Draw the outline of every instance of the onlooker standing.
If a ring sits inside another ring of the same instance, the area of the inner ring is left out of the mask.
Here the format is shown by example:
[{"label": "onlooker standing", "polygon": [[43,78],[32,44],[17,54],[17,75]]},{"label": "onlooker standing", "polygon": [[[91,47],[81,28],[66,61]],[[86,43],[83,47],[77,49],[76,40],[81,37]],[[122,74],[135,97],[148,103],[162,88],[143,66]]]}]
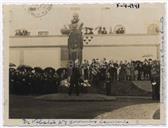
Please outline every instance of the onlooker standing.
[{"label": "onlooker standing", "polygon": [[119,73],[119,80],[121,81],[126,80],[126,73],[124,64],[121,64],[121,67]]},{"label": "onlooker standing", "polygon": [[144,61],[143,66],[143,79],[146,80],[147,80],[148,76],[147,75],[148,68],[147,70],[147,63],[148,62]]},{"label": "onlooker standing", "polygon": [[88,80],[89,78],[89,64],[87,60],[84,60],[83,68],[84,72],[84,80]]},{"label": "onlooker standing", "polygon": [[135,69],[133,60],[132,62],[131,60],[130,69],[131,80],[135,80],[135,76],[134,71]]},{"label": "onlooker standing", "polygon": [[111,80],[114,81],[115,81],[116,78],[115,77],[116,69],[113,64],[110,64],[109,66],[109,70],[108,71],[110,74]]},{"label": "onlooker standing", "polygon": [[142,75],[142,65],[140,61],[137,66],[138,74],[138,80],[143,80],[141,79]]},{"label": "onlooker standing", "polygon": [[76,95],[79,96],[79,83],[81,76],[80,69],[78,64],[77,62],[73,68],[72,73],[72,74],[70,78],[70,84],[69,91],[69,95],[71,95],[74,88],[75,88],[76,91]]},{"label": "onlooker standing", "polygon": [[134,66],[134,80],[138,80],[138,70],[137,63],[135,63]]},{"label": "onlooker standing", "polygon": [[105,27],[103,27],[102,34],[107,34],[107,31]]},{"label": "onlooker standing", "polygon": [[147,72],[148,80],[152,79],[151,78],[151,70],[152,68],[150,62],[148,62],[147,65]]},{"label": "onlooker standing", "polygon": [[109,72],[107,72],[106,75],[105,82],[106,90],[106,94],[107,96],[111,95],[111,88],[112,80]]},{"label": "onlooker standing", "polygon": [[131,69],[130,64],[129,62],[126,66],[126,80],[131,80]]},{"label": "onlooker standing", "polygon": [[118,72],[117,74],[118,70],[117,72],[118,68],[118,61],[117,61],[113,64],[115,69],[114,72],[114,80],[118,80]]}]

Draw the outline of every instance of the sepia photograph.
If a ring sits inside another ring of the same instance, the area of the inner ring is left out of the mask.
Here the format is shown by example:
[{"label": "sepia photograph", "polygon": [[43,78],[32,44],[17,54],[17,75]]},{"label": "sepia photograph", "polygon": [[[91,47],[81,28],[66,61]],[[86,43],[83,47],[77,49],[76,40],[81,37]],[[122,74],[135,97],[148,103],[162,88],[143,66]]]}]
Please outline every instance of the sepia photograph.
[{"label": "sepia photograph", "polygon": [[116,124],[165,124],[165,109],[163,77],[163,58],[162,53],[164,45],[164,33],[165,7],[165,3],[115,3],[111,4],[19,4],[3,5],[4,39],[3,43],[4,49],[4,58],[5,62],[4,71],[4,119],[5,125],[13,125],[17,126],[26,125],[77,125],[81,124],[85,125],[90,124],[94,125],[99,124],[109,125]]}]

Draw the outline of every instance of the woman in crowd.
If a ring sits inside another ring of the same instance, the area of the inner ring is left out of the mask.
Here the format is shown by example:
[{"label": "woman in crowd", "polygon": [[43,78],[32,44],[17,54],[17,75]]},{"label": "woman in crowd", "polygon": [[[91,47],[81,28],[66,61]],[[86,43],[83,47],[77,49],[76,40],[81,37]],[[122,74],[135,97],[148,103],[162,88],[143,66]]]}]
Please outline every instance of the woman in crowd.
[{"label": "woman in crowd", "polygon": [[131,67],[129,62],[126,66],[126,80],[131,80]]}]

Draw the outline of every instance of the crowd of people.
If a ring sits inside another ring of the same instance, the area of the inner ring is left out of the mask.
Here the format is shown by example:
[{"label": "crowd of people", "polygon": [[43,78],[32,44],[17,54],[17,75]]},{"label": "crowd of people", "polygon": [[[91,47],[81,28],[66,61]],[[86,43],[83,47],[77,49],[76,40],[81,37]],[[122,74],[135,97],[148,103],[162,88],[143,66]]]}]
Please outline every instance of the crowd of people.
[{"label": "crowd of people", "polygon": [[[111,33],[118,34],[124,34],[125,33],[125,29],[121,26],[120,26],[116,28],[115,27],[115,31],[114,29],[113,32],[111,27],[109,28],[107,28],[103,26],[100,26],[95,28],[91,27],[85,27],[82,29],[82,33],[85,35],[90,35],[95,34],[93,35],[98,34],[98,35],[103,34],[113,34]],[[69,35],[70,31],[67,26],[64,25],[64,26],[65,27],[60,30],[61,34],[65,35]]]},{"label": "crowd of people", "polygon": [[40,94],[55,93],[58,91],[58,87],[60,83],[60,81],[66,78],[66,70],[65,68],[61,68],[57,70],[51,67],[46,67],[48,68],[43,69],[40,67],[35,67],[33,68],[29,66],[23,65],[21,65],[17,67],[10,67],[9,70],[9,81],[10,93],[13,94]]},{"label": "crowd of people", "polygon": [[84,75],[84,79],[95,79],[94,77],[98,77],[97,79],[101,79],[105,78],[106,74],[109,73],[113,81],[116,80],[122,81],[125,80],[133,80],[131,81],[138,80],[151,80],[151,75],[154,74],[159,74],[160,72],[160,62],[156,60],[148,59],[143,60],[145,61],[140,61],[138,60],[129,62],[125,60],[126,61],[119,61],[121,62],[115,61],[117,62],[111,61],[113,60],[107,61],[105,57],[103,60],[95,59],[94,58],[90,64],[87,60],[84,60],[84,62],[81,66],[82,70],[83,68]]},{"label": "crowd of people", "polygon": [[[159,75],[160,73],[160,62],[156,60],[148,59],[143,60],[145,61],[133,61],[129,62],[127,61],[113,62],[112,60],[108,61],[104,58],[103,60],[95,59],[94,58],[90,64],[86,59],[81,65],[78,65],[79,72],[77,73],[78,81],[81,86],[85,86],[86,84],[90,85],[94,87],[100,87],[108,84],[107,89],[107,91],[109,86],[110,88],[110,84],[115,81],[124,81],[129,80],[127,81],[144,80],[151,80],[152,76],[155,75]],[[38,94],[55,93],[59,92],[60,86],[64,86],[64,82],[61,82],[66,80],[67,86],[67,87],[71,85],[70,79],[72,79],[74,70],[74,68],[71,62],[66,68],[61,68],[57,69],[57,70],[51,67],[46,67],[48,68],[43,69],[40,67],[32,67],[24,65],[21,65],[17,67],[12,67],[12,65],[9,69],[9,77],[10,93],[21,94]]]},{"label": "crowd of people", "polygon": [[[103,27],[101,26],[96,28],[97,32],[97,34],[108,34],[107,29],[106,31],[106,27]],[[91,34],[95,34],[95,32],[93,32],[94,29],[90,27],[86,27],[84,28],[85,30],[84,34],[86,35]]]},{"label": "crowd of people", "polygon": [[152,82],[155,81],[159,82],[160,76],[160,61],[156,60],[148,59],[143,60],[145,61],[138,61],[140,60],[135,61],[131,61],[129,62],[125,60],[124,62],[122,61],[118,62],[118,61],[115,62],[111,60],[109,61],[106,60],[106,58],[102,59],[104,60],[95,59],[94,58],[90,64],[87,60],[84,60],[84,62],[81,66],[82,71],[83,75],[82,75],[84,80],[89,80],[92,86],[96,86],[100,88],[102,87],[102,86],[106,88],[106,95],[111,95],[111,89],[112,84],[116,81],[137,81],[147,80]]},{"label": "crowd of people", "polygon": [[84,35],[95,34],[113,34],[111,33],[120,34],[124,34],[125,33],[125,29],[121,26],[117,28],[116,27],[116,31],[115,29],[113,33],[112,30],[112,28],[110,28],[109,32],[106,27],[100,26],[96,28],[95,29],[90,27],[84,27],[84,32],[83,33]]},{"label": "crowd of people", "polygon": [[15,33],[15,36],[29,36],[30,35],[30,31],[29,33],[26,29],[17,29]]},{"label": "crowd of people", "polygon": [[98,32],[98,34],[107,34],[107,31],[105,27],[99,27]]}]

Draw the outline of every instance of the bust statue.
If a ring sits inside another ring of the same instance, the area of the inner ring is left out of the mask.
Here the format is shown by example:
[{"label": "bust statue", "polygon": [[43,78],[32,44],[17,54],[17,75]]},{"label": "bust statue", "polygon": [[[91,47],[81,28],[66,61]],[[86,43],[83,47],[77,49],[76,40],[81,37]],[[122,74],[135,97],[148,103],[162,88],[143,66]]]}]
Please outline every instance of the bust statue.
[{"label": "bust statue", "polygon": [[73,19],[71,21],[71,25],[70,23],[69,27],[71,31],[76,30],[82,31],[81,30],[83,26],[83,23],[78,22],[81,21],[79,19],[79,15],[76,13],[73,14]]},{"label": "bust statue", "polygon": [[73,20],[72,18],[70,25],[69,23],[68,27],[64,25],[64,28],[61,29],[61,33],[65,35],[69,35],[71,33],[69,32],[76,31],[80,31],[81,32],[83,25],[83,23],[80,23],[80,21],[78,13],[74,13],[73,16]]}]

